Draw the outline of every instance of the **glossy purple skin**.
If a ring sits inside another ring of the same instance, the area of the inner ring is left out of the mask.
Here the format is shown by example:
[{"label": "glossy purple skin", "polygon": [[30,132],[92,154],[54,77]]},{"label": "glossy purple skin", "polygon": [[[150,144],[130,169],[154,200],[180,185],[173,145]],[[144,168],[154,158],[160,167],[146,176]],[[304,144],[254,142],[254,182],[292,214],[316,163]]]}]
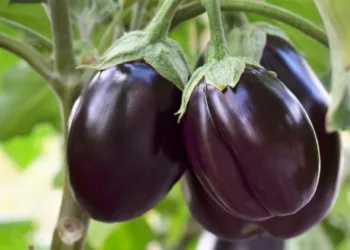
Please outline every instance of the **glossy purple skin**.
[{"label": "glossy purple skin", "polygon": [[188,156],[191,164],[196,175],[207,190],[211,190],[226,207],[234,214],[240,218],[252,221],[265,220],[274,216],[290,215],[298,211],[308,203],[315,193],[320,173],[320,163],[317,139],[311,123],[305,111],[299,102],[294,96],[284,85],[265,70],[252,67],[247,67],[235,89],[228,87],[222,92],[212,86],[206,84],[205,79],[198,85],[192,94],[183,121],[185,143]]},{"label": "glossy purple skin", "polygon": [[189,170],[185,173],[185,177],[183,181],[183,189],[184,195],[192,215],[200,225],[208,231],[217,236],[223,239],[230,240],[245,240],[254,238],[265,233],[256,225],[256,224],[239,219],[223,209],[212,197],[204,188],[191,170]]},{"label": "glossy purple skin", "polygon": [[299,100],[308,114],[312,122],[316,132],[319,144],[321,160],[321,167],[320,178],[316,193],[309,203],[294,215],[290,216],[274,218],[263,223],[263,225],[269,232],[275,236],[285,238],[294,237],[303,233],[324,219],[333,205],[339,189],[340,184],[341,162],[341,144],[339,134],[335,133],[327,133],[325,127],[325,120],[329,102],[329,98],[327,93],[320,81],[308,65],[293,48],[289,43],[278,37],[268,36],[267,43],[262,58],[261,63],[266,69],[275,71],[278,75],[278,77],[293,93]]},{"label": "glossy purple skin", "polygon": [[82,94],[80,103],[74,115],[69,132],[68,147],[67,151],[70,181],[75,198],[82,207],[93,219],[105,222],[117,222],[129,220],[138,217],[152,208],[163,198],[183,174],[187,161],[182,138],[181,127],[177,122],[177,118],[174,114],[180,105],[181,99],[181,92],[171,83],[163,78],[150,66],[141,62],[123,64],[105,70],[96,74]]}]

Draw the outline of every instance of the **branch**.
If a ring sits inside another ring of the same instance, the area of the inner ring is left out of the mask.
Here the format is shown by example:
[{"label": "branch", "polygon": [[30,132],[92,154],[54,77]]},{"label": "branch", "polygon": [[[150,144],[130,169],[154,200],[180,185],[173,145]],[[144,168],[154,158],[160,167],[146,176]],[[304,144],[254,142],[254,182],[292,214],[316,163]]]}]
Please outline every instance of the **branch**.
[{"label": "branch", "polygon": [[50,40],[39,33],[20,24],[9,20],[4,18],[0,17],[0,22],[2,22],[19,30],[39,40],[41,44],[50,50],[54,49],[53,48],[53,45],[51,41]]},{"label": "branch", "polygon": [[71,73],[75,71],[76,65],[74,54],[72,36],[71,24],[68,0],[48,0],[48,3],[50,11],[50,15],[52,24],[52,28],[54,47],[55,63],[55,67],[58,73],[62,75],[66,75]]},{"label": "branch", "polygon": [[[289,25],[299,30],[308,36],[311,37],[325,46],[328,47],[328,38],[325,32],[317,26],[300,16],[292,12],[274,5],[263,2],[249,1],[235,0],[237,1],[227,0],[221,0],[221,9],[225,11],[230,11],[247,12],[260,15],[271,18]],[[175,26],[182,22],[195,17],[205,12],[204,7],[202,6],[200,1],[197,1],[180,7],[174,17],[172,26]]]},{"label": "branch", "polygon": [[[0,33],[0,47],[16,55],[27,62],[30,66],[40,74],[49,84],[54,85],[56,81],[52,81],[58,79],[58,76],[53,72],[50,64],[45,59],[41,54],[31,47],[22,42],[9,37],[5,35]],[[57,86],[53,86],[55,90]]]},{"label": "branch", "polygon": [[[63,147],[65,153],[68,137],[68,119],[73,105],[80,91],[81,83],[81,75],[76,69],[76,63],[74,54],[70,15],[68,0],[48,0],[52,25],[55,62],[55,68],[59,75],[65,79],[58,93],[60,100],[62,119],[64,142]],[[58,221],[54,232],[51,246],[51,250],[84,250],[85,242],[89,224],[89,218],[87,215],[76,202],[73,197],[70,189],[67,171],[65,171],[65,183]],[[65,170],[67,166],[65,163]]]}]

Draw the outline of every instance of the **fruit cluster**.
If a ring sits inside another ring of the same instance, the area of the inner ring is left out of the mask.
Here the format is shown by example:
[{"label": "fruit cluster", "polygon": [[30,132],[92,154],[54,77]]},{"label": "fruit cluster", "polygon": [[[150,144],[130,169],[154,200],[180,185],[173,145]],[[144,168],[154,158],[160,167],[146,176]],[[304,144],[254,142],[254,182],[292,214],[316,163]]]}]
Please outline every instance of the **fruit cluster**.
[{"label": "fruit cluster", "polygon": [[[328,134],[325,129],[325,117],[328,106],[328,96],[324,88],[307,64],[288,42],[277,36],[269,36],[260,62],[265,69],[248,65],[235,88],[228,87],[222,92],[202,80],[191,95],[186,112],[180,125],[175,114],[181,102],[181,91],[145,62],[126,63],[98,72],[86,86],[72,115],[67,149],[70,181],[75,198],[85,211],[94,219],[106,222],[126,221],[141,215],[156,205],[185,172],[184,193],[193,216],[207,230],[222,238],[229,240],[245,239],[265,235],[283,238],[290,238],[301,234],[324,219],[332,205],[339,186],[340,149],[340,139],[337,133]],[[277,78],[267,70],[277,72]]]}]

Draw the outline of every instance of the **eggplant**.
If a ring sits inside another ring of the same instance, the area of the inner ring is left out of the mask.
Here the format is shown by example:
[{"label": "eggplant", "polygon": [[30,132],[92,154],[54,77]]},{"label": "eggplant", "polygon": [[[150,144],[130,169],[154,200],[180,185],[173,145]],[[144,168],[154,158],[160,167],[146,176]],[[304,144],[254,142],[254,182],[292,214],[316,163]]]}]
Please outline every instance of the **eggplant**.
[{"label": "eggplant", "polygon": [[289,43],[282,38],[275,36],[268,36],[261,61],[262,66],[277,73],[278,77],[292,93],[296,96],[303,106],[310,118],[315,130],[319,144],[321,164],[320,180],[315,194],[309,203],[294,215],[282,217],[277,217],[267,221],[263,225],[270,233],[278,237],[287,238],[293,237],[301,234],[320,222],[326,217],[333,205],[338,194],[340,183],[342,150],[340,137],[339,133],[328,133],[325,126],[326,122],[326,115],[329,105],[329,96],[325,88],[307,63]]},{"label": "eggplant", "polygon": [[206,190],[210,190],[226,208],[230,210],[230,214],[249,221],[262,221],[277,216],[284,216],[296,213],[308,203],[315,193],[319,178],[320,170],[320,160],[318,143],[314,129],[308,116],[301,104],[285,85],[266,70],[248,64],[238,83],[234,88],[228,87],[222,91],[206,83],[205,78],[200,82],[191,95],[187,110],[183,118],[183,133],[187,154],[194,173]]},{"label": "eggplant", "polygon": [[87,85],[82,94],[75,112],[73,112],[68,137],[67,156],[70,185],[75,199],[91,218],[105,222],[119,222],[133,219],[143,214],[152,208],[164,197],[185,171],[187,164],[187,159],[182,137],[182,130],[174,114],[177,110],[181,101],[181,91],[174,85],[164,78],[149,65],[143,62],[124,63],[98,72]]},{"label": "eggplant", "polygon": [[265,233],[254,223],[242,220],[226,211],[220,206],[218,201],[210,194],[205,190],[191,169],[186,171],[182,184],[184,196],[192,215],[199,224],[208,231],[221,238],[221,239],[232,240],[245,240],[255,238]]}]

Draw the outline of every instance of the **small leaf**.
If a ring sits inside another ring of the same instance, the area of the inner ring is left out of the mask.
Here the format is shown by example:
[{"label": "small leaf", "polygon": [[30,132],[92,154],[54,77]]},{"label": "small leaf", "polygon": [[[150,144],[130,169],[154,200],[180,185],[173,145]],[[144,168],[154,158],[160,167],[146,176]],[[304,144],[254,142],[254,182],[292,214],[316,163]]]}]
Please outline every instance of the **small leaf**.
[{"label": "small leaf", "polygon": [[103,55],[101,61],[98,65],[82,66],[81,67],[87,67],[94,68],[98,70],[102,70],[111,67],[124,63],[143,60],[153,67],[159,74],[176,85],[179,89],[183,89],[183,87],[186,83],[191,72],[190,65],[184,52],[180,46],[174,41],[170,39],[166,39],[155,43],[150,43],[146,37],[144,31],[134,31],[125,35],[116,41]]},{"label": "small leaf", "polygon": [[33,71],[30,67],[22,65],[11,69],[5,74],[3,88],[0,97],[0,140],[7,140],[13,137],[21,135],[25,135],[31,132],[35,125],[46,122],[51,122],[58,130],[60,127],[60,114],[57,99],[51,90],[42,79],[40,75]]},{"label": "small leaf", "polygon": [[153,45],[147,47],[144,51],[144,60],[153,67],[155,68],[158,73],[176,85],[180,89],[182,90],[187,82],[191,71],[190,66],[186,57],[183,51],[177,43],[172,40],[168,39],[163,42],[159,42]]},{"label": "small leaf", "polygon": [[0,226],[0,249],[3,250],[27,249],[29,245],[33,243],[32,240],[32,235],[31,235],[34,229],[32,222],[28,221],[22,221],[20,222],[15,222],[1,223]]}]

